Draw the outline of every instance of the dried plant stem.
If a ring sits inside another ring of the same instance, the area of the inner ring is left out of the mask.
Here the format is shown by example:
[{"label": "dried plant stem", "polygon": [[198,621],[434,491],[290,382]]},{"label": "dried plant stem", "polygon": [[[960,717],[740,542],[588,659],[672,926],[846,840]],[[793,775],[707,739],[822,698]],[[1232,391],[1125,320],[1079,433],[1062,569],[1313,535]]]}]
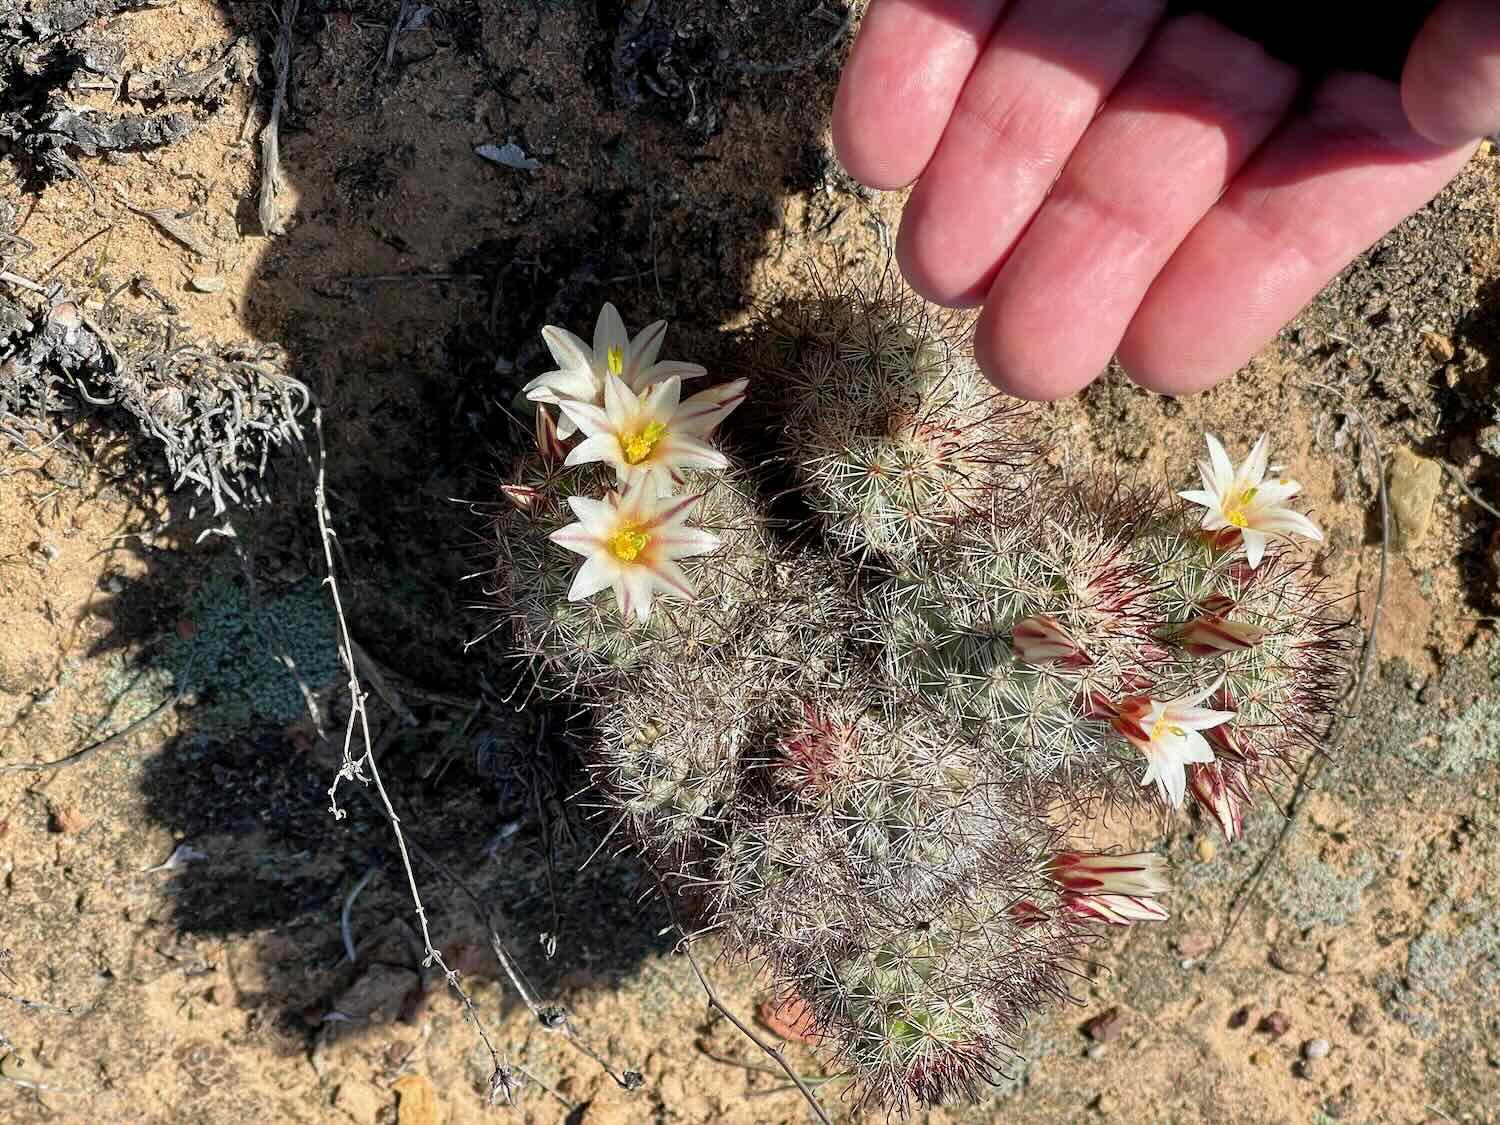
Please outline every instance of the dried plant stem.
[{"label": "dried plant stem", "polygon": [[[459,983],[458,972],[449,968],[432,940],[428,921],[399,817],[382,782],[370,734],[364,694],[358,675],[353,643],[344,611],[333,552],[334,536],[327,501],[326,474],[326,448],[323,437],[321,405],[314,405],[313,425],[317,441],[316,483],[314,489],[314,504],[327,574],[325,581],[335,610],[340,657],[349,676],[350,711],[344,733],[343,762],[329,791],[330,810],[337,820],[348,814],[337,804],[337,788],[344,779],[374,785],[382,812],[392,829],[420,929],[425,966],[436,964],[461,1002],[490,1055],[493,1067],[489,1097],[492,1104],[503,1096],[509,1104],[517,1081],[511,1068],[500,1059],[472,1000]],[[356,730],[364,748],[357,758],[353,752]]]},{"label": "dried plant stem", "polygon": [[272,236],[284,233],[285,227],[275,198],[282,186],[282,176],[279,158],[279,123],[285,105],[290,65],[292,29],[298,12],[299,0],[284,0],[280,13],[272,59],[274,78],[270,108],[266,122],[260,131],[261,179],[258,203],[258,216],[264,233]]},{"label": "dried plant stem", "polygon": [[742,1034],[772,1060],[794,1085],[818,1120],[825,1125],[833,1125],[830,1119],[805,1081],[788,1062],[780,1049],[774,1047],[738,1016],[723,1002],[712,983],[704,972],[692,949],[692,939],[683,926],[670,893],[657,872],[656,881],[662,898],[671,914],[673,925],[679,935],[679,947],[686,956],[711,1008],[720,1013]]}]

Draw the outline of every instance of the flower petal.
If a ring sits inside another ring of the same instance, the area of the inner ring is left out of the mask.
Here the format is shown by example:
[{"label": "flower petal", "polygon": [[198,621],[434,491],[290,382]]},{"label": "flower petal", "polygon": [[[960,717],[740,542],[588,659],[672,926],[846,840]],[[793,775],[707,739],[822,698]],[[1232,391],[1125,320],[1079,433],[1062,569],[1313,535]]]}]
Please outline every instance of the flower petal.
[{"label": "flower petal", "polygon": [[591,402],[597,393],[597,384],[591,373],[560,370],[546,373],[531,380],[523,386],[523,392],[529,400],[554,402],[564,398]]},{"label": "flower petal", "polygon": [[1260,530],[1247,527],[1240,530],[1249,566],[1253,569],[1257,568],[1265,555],[1268,543],[1268,536]]},{"label": "flower petal", "polygon": [[629,346],[629,337],[623,321],[614,305],[607,301],[602,308],[595,325],[593,352],[593,367],[601,376],[609,372],[608,359],[611,349],[617,349],[623,365]]},{"label": "flower petal", "polygon": [[707,375],[707,370],[701,365],[679,361],[663,361],[636,375],[632,382],[632,388],[639,392],[649,386],[674,376],[684,380]]},{"label": "flower petal", "polygon": [[574,553],[590,556],[600,549],[602,545],[600,537],[591,532],[581,523],[572,523],[551,533],[548,538],[555,543]]},{"label": "flower petal", "polygon": [[696,590],[680,566],[670,558],[659,558],[651,567],[652,576],[658,588],[687,600],[692,600],[696,595]]},{"label": "flower petal", "polygon": [[1241,483],[1246,487],[1258,487],[1264,479],[1267,469],[1269,453],[1269,434],[1262,433],[1252,448],[1239,473]]},{"label": "flower petal", "polygon": [[646,393],[641,406],[641,412],[645,417],[677,429],[674,416],[678,410],[681,388],[681,378],[672,376],[652,385]]},{"label": "flower petal", "polygon": [[721,541],[718,536],[700,528],[680,524],[652,535],[652,546],[662,557],[672,559],[711,553],[719,548]]},{"label": "flower petal", "polygon": [[575,424],[575,426],[591,437],[600,434],[609,434],[615,431],[610,418],[603,409],[590,403],[559,398],[557,404],[563,415]]},{"label": "flower petal", "polygon": [[628,617],[633,613],[642,622],[647,620],[650,614],[654,583],[651,570],[643,566],[631,566],[622,568],[620,579],[616,586],[616,592],[621,602],[620,608],[623,616]]},{"label": "flower petal", "polygon": [[683,402],[674,419],[674,429],[698,437],[707,437],[717,425],[745,400],[748,380],[743,378],[700,391]]},{"label": "flower petal", "polygon": [[563,372],[593,376],[593,355],[585,342],[575,334],[563,328],[549,325],[543,328],[542,336],[555,361]]},{"label": "flower petal", "polygon": [[1218,503],[1217,498],[1207,490],[1189,490],[1176,493],[1179,497],[1191,503],[1210,508],[1216,507]]},{"label": "flower petal", "polygon": [[574,578],[567,595],[569,601],[583,600],[590,597],[619,580],[622,565],[607,551],[600,551],[589,556],[580,568]]},{"label": "flower petal", "polygon": [[636,375],[654,366],[663,343],[667,327],[666,320],[659,320],[645,327],[631,340],[625,361],[625,370],[627,381],[632,381]]},{"label": "flower petal", "polygon": [[568,504],[581,524],[592,534],[601,539],[611,534],[619,518],[618,508],[607,500],[602,500],[586,497],[574,496],[568,498]]},{"label": "flower petal", "polygon": [[1214,434],[1204,434],[1209,453],[1212,472],[1213,489],[1221,496],[1230,491],[1235,482],[1234,468],[1223,446]]},{"label": "flower petal", "polygon": [[721,469],[729,467],[729,460],[722,452],[697,438],[669,432],[660,441],[655,452],[655,457],[658,461],[682,468],[700,468]]},{"label": "flower petal", "polygon": [[1282,508],[1269,513],[1257,523],[1258,529],[1281,534],[1293,533],[1302,535],[1312,540],[1321,542],[1324,537],[1322,531],[1313,521],[1303,514],[1292,509]]},{"label": "flower petal", "polygon": [[568,453],[564,463],[569,466],[602,461],[619,469],[627,464],[617,436],[613,433],[595,433],[577,445]]}]

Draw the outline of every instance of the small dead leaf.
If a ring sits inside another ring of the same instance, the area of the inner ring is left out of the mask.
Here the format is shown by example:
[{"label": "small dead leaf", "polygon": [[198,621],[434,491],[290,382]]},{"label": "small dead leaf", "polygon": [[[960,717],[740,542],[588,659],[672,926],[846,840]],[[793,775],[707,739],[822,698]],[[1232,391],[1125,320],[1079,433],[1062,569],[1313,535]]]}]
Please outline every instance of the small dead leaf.
[{"label": "small dead leaf", "polygon": [[427,1077],[416,1074],[408,1074],[396,1081],[392,1087],[399,1095],[397,1125],[439,1125],[439,1105],[434,1087]]},{"label": "small dead leaf", "polygon": [[541,162],[528,156],[520,146],[513,143],[499,145],[488,143],[474,147],[475,154],[486,160],[514,170],[527,171],[539,171],[542,167]]}]

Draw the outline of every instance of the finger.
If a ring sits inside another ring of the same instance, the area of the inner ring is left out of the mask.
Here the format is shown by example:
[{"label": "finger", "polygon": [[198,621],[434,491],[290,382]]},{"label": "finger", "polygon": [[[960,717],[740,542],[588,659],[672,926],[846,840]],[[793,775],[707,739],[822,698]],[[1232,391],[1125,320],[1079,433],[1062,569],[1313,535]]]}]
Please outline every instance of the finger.
[{"label": "finger", "polygon": [[1202,16],[1188,15],[1163,26],[1084,135],[1048,199],[995,280],[977,328],[975,347],[980,364],[1001,389],[1025,399],[1051,399],[1076,393],[1106,367],[1154,278],[1245,162],[1290,108],[1300,80],[1294,68],[1272,60],[1258,44]]},{"label": "finger", "polygon": [[1286,123],[1261,149],[1180,247],[1152,285],[1130,325],[1117,355],[1136,382],[1163,393],[1180,394],[1201,390],[1234,373],[1358,254],[1430,199],[1458,172],[1472,149],[1438,146],[1417,135],[1406,120],[1396,85],[1364,74],[1331,76],[1318,87],[1307,109]]},{"label": "finger", "polygon": [[1164,0],[1012,0],[961,94],[938,148],[906,205],[897,244],[897,257],[909,282],[919,292],[938,303],[957,306],[978,304],[1001,264],[1027,226],[1102,102],[1146,42],[1164,7]]},{"label": "finger", "polygon": [[961,90],[1005,4],[1005,0],[874,0],[864,18],[840,81],[833,108],[832,129],[836,153],[847,171],[863,184],[886,190],[903,187],[919,177],[937,146]]},{"label": "finger", "polygon": [[1401,78],[1402,103],[1413,127],[1426,138],[1440,144],[1458,144],[1500,131],[1500,6],[1493,0],[1447,0],[1426,22],[1412,46]]}]

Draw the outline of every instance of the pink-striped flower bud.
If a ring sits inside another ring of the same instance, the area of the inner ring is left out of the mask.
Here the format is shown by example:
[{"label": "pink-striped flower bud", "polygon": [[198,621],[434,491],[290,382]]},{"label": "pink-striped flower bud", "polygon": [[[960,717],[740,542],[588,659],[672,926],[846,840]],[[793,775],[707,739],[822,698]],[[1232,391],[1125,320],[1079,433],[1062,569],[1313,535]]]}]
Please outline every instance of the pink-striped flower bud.
[{"label": "pink-striped flower bud", "polygon": [[555,421],[545,405],[538,404],[536,409],[537,425],[537,447],[543,461],[549,464],[560,464],[565,460],[566,450],[557,430]]},{"label": "pink-striped flower bud", "polygon": [[1227,841],[1232,842],[1243,835],[1243,809],[1241,799],[1230,779],[1237,771],[1223,768],[1218,762],[1189,765],[1188,770],[1188,789],[1203,810],[1215,820]]},{"label": "pink-striped flower bud", "polygon": [[1042,614],[1023,619],[1013,626],[1013,642],[1016,655],[1024,663],[1035,665],[1050,664],[1070,668],[1086,667],[1092,663],[1092,659],[1083,648],[1053,616]]},{"label": "pink-striped flower bud", "polygon": [[1250,649],[1261,642],[1266,630],[1247,623],[1230,621],[1223,616],[1207,615],[1195,619],[1175,629],[1175,638],[1192,657],[1204,658]]},{"label": "pink-striped flower bud", "polygon": [[1086,919],[1110,924],[1127,926],[1139,921],[1165,921],[1171,916],[1160,904],[1149,898],[1121,895],[1082,895],[1064,894],[1060,900],[1063,906],[1072,913]]},{"label": "pink-striped flower bud", "polygon": [[1205,614],[1211,616],[1226,617],[1237,607],[1235,600],[1223,594],[1211,594],[1202,599],[1198,604],[1198,608]]},{"label": "pink-striped flower bud", "polygon": [[1062,890],[1060,901],[1064,908],[1078,916],[1117,925],[1128,925],[1135,921],[1164,920],[1169,914],[1154,898],[1169,889],[1164,858],[1153,853],[1106,854],[1065,852],[1054,855],[1047,865],[1047,874]]},{"label": "pink-striped flower bud", "polygon": [[1047,866],[1047,873],[1063,890],[1081,893],[1119,893],[1151,896],[1169,891],[1170,885],[1166,877],[1166,860],[1156,853],[1124,853],[1120,854],[1061,852],[1053,855]]},{"label": "pink-striped flower bud", "polygon": [[501,486],[502,495],[518,510],[524,513],[530,514],[536,511],[541,499],[541,494],[536,488],[526,485],[506,484]]}]

